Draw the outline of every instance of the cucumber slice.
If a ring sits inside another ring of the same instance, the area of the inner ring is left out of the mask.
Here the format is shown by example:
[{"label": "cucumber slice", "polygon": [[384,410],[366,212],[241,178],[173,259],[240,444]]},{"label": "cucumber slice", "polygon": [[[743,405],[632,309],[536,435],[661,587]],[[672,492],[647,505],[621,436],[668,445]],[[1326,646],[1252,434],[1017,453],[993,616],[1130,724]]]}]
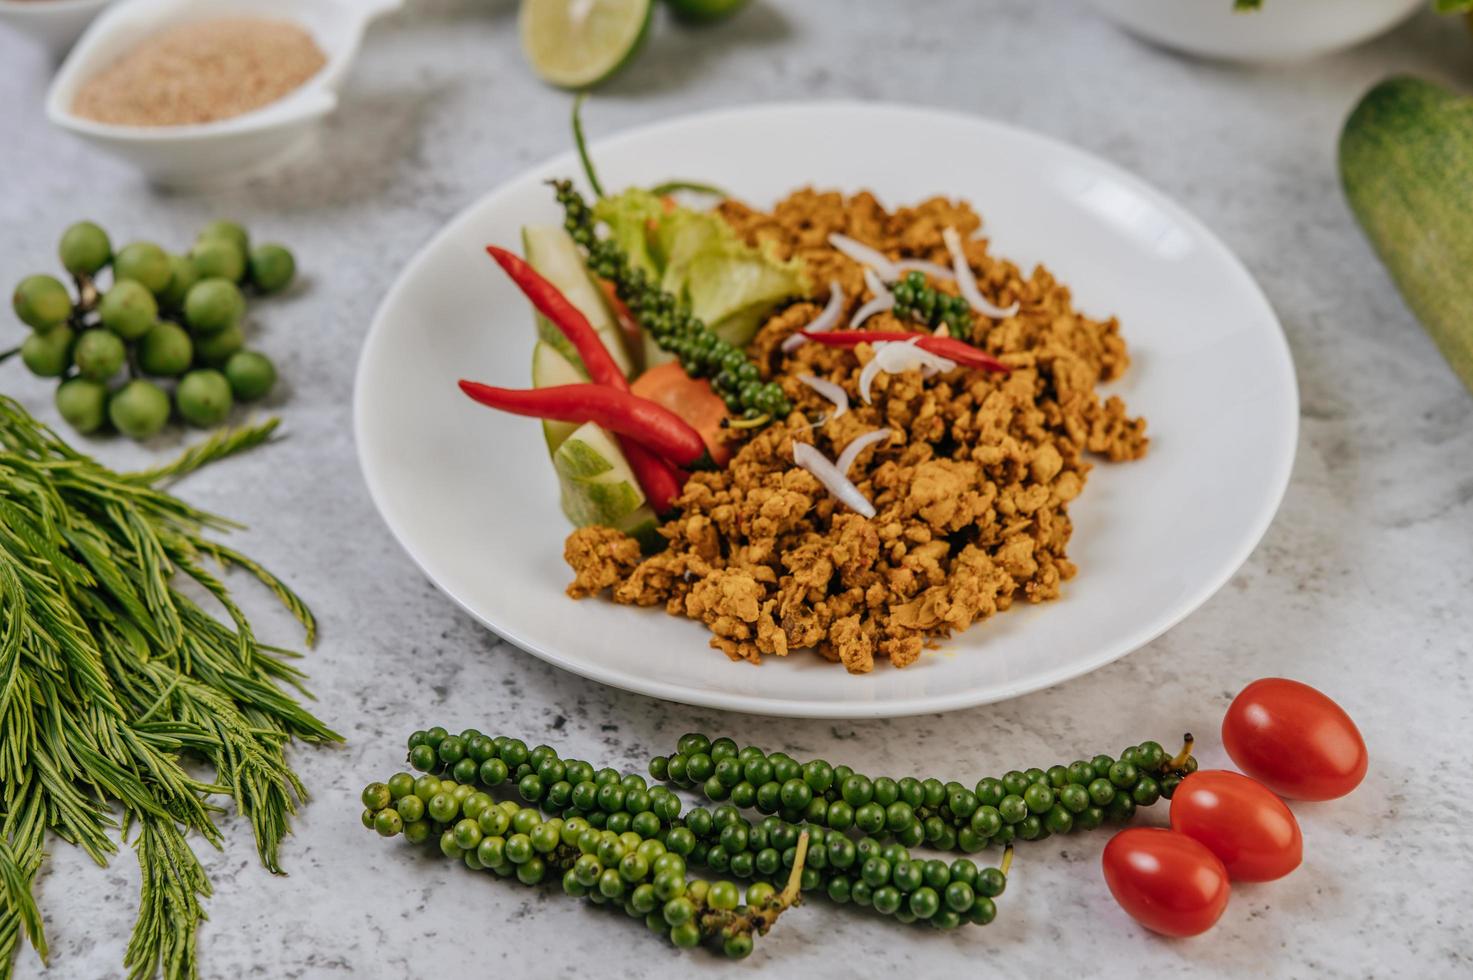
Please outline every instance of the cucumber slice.
[{"label": "cucumber slice", "polygon": [[[525,226],[522,230],[523,248],[526,261],[561,292],[580,311],[586,316],[616,363],[627,377],[632,371],[632,362],[619,327],[601,292],[588,273],[581,251],[561,225]],[[537,318],[537,330],[540,339],[548,343],[581,370],[582,364],[572,346],[556,327],[539,314]]]},{"label": "cucumber slice", "polygon": [[590,423],[579,427],[565,439],[551,455],[561,484],[561,504],[565,514],[575,526],[602,525],[618,528],[644,541],[652,532],[657,522],[623,454],[608,432]]},{"label": "cucumber slice", "polygon": [[651,18],[653,0],[523,0],[519,15],[519,29],[523,53],[536,73],[547,82],[568,89],[584,89],[604,81],[630,60],[642,44]]},{"label": "cucumber slice", "polygon": [[[636,537],[647,551],[659,547],[658,522],[613,435],[593,424],[543,422],[544,434],[559,481],[561,509],[575,526],[602,525],[618,528]],[[630,362],[617,322],[583,265],[582,254],[565,230],[557,226],[533,226],[522,229],[525,259],[587,317],[622,371],[629,374]],[[536,318],[539,340],[534,349],[531,370],[534,388],[586,382],[587,374],[574,349],[557,328],[540,315]]]},{"label": "cucumber slice", "polygon": [[[533,388],[541,388],[586,382],[587,375],[549,344],[540,341],[534,348],[531,373]],[[578,427],[578,423],[543,421],[544,435],[550,452],[555,451]]]}]

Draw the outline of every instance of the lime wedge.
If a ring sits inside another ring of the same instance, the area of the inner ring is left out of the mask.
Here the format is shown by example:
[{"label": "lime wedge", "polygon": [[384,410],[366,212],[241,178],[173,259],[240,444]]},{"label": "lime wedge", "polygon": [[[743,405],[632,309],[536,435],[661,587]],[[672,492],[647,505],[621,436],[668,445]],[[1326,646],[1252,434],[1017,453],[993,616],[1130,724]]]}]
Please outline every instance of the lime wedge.
[{"label": "lime wedge", "polygon": [[667,4],[678,17],[691,22],[709,22],[731,15],[746,4],[748,0],[666,0]]},{"label": "lime wedge", "polygon": [[650,20],[653,0],[523,0],[519,15],[519,27],[523,53],[538,75],[552,84],[569,89],[584,89],[597,84],[612,75],[632,57],[643,41]]}]

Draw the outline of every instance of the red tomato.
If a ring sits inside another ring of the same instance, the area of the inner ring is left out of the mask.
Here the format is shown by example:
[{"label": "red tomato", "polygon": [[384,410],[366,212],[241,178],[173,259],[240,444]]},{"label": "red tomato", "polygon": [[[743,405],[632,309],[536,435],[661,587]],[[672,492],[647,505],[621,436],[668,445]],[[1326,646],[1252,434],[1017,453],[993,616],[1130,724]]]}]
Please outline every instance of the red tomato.
[{"label": "red tomato", "polygon": [[1110,891],[1122,908],[1142,926],[1164,935],[1182,937],[1197,935],[1214,926],[1226,907],[1230,893],[1228,874],[1221,861],[1201,843],[1175,831],[1155,828],[1131,828],[1116,834],[1104,848],[1102,861],[1105,878]]},{"label": "red tomato", "polygon": [[729,414],[724,402],[714,392],[708,380],[690,378],[679,363],[672,361],[653,368],[638,376],[630,385],[633,393],[657,403],[678,415],[700,433],[717,465],[724,465],[730,456],[730,449],[723,437],[722,424]]},{"label": "red tomato", "polygon": [[1325,800],[1347,795],[1362,781],[1368,766],[1367,751],[1359,730],[1341,707],[1318,690],[1296,681],[1279,678],[1264,678],[1247,685],[1232,702],[1222,724],[1222,739],[1227,753],[1242,771],[1286,799]]},{"label": "red tomato", "polygon": [[1220,859],[1232,879],[1264,882],[1280,878],[1294,870],[1302,861],[1302,835],[1296,820],[1285,804],[1263,785],[1239,773],[1221,770],[1200,770],[1185,777],[1171,797],[1170,818],[1172,829],[1202,843]]}]

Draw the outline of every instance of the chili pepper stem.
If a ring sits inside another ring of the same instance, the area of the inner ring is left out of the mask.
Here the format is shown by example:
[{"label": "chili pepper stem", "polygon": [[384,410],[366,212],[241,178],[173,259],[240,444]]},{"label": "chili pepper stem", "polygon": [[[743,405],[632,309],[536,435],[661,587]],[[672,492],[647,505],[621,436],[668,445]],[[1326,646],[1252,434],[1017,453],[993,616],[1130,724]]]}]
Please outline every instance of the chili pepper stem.
[{"label": "chili pepper stem", "polygon": [[1191,733],[1185,733],[1183,736],[1183,747],[1179,753],[1169,761],[1167,768],[1171,770],[1178,770],[1182,768],[1191,757],[1195,740]]}]

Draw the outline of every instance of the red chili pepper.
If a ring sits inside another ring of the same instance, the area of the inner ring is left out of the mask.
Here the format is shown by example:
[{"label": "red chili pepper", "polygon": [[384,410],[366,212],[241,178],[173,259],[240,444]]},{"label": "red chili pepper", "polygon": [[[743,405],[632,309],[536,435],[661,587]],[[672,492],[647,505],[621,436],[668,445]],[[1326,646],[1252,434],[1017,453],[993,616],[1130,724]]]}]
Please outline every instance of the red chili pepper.
[{"label": "red chili pepper", "polygon": [[485,250],[507,273],[537,309],[553,323],[574,346],[592,381],[624,391],[629,391],[628,381],[585,315],[552,284],[520,257],[511,252],[489,244]]},{"label": "red chili pepper", "polygon": [[669,461],[688,469],[714,469],[715,465],[699,432],[674,413],[651,401],[606,385],[584,383],[528,390],[506,389],[463,380],[458,384],[468,396],[481,404],[514,414],[550,420],[580,423],[593,422],[601,427],[638,441]]},{"label": "red chili pepper", "polygon": [[[621,391],[629,391],[629,383],[585,315],[551,283],[522,258],[502,248],[487,245],[487,251],[520,288],[542,315],[547,317],[573,345],[593,381]],[[617,440],[643,492],[658,515],[669,512],[684,483],[684,476],[679,470],[631,437],[620,435]]]},{"label": "red chili pepper", "polygon": [[618,442],[648,502],[657,515],[663,519],[674,511],[674,505],[682,490],[688,475],[635,439],[618,435]]},{"label": "red chili pepper", "polygon": [[992,355],[958,339],[931,334],[895,331],[874,331],[842,330],[815,332],[803,330],[802,335],[812,341],[829,346],[851,348],[863,343],[899,341],[908,342],[916,337],[916,347],[968,366],[988,371],[1007,373],[1011,368]]}]

